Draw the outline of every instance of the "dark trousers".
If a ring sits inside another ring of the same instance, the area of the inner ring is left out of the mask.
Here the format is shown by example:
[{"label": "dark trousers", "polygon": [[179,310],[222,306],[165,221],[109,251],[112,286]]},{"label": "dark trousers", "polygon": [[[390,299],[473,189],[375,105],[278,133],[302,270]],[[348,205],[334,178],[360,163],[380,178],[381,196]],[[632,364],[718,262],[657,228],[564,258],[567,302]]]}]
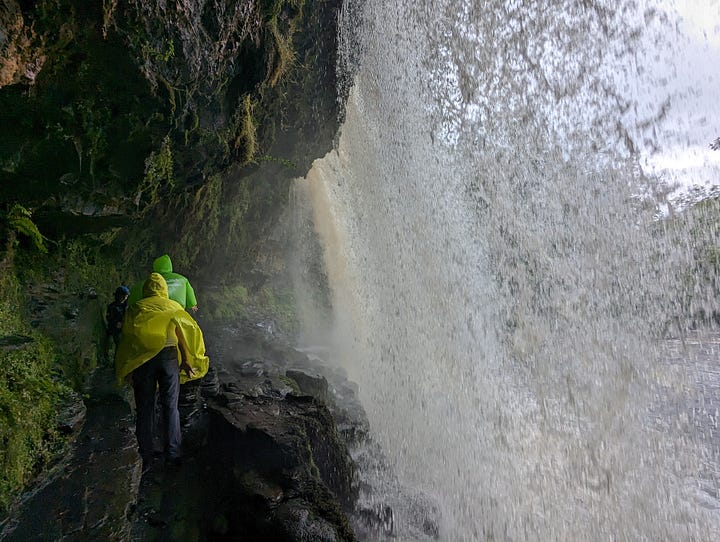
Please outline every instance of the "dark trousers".
[{"label": "dark trousers", "polygon": [[178,458],[181,454],[181,433],[178,409],[179,383],[179,368],[176,347],[166,347],[153,358],[133,371],[133,385],[136,408],[136,433],[140,453],[145,461],[152,457],[156,390],[157,388],[164,421],[164,437],[165,455],[169,458]]}]

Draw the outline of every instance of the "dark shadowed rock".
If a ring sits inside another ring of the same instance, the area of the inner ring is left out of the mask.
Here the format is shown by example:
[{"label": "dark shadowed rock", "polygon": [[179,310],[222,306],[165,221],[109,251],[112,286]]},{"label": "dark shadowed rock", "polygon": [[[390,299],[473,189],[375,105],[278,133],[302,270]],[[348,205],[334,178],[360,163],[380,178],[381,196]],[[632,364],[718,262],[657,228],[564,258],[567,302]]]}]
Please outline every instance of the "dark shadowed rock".
[{"label": "dark shadowed rock", "polygon": [[275,529],[274,536],[282,540],[289,540],[321,542],[334,542],[345,539],[340,536],[335,526],[323,518],[316,516],[313,512],[313,505],[302,499],[292,499],[281,504],[272,514]]},{"label": "dark shadowed rock", "polygon": [[7,350],[14,350],[22,348],[27,345],[34,342],[34,339],[31,337],[23,335],[10,335],[6,336],[0,336],[0,349]]},{"label": "dark shadowed rock", "polygon": [[355,498],[354,479],[354,464],[337,432],[331,415],[326,406],[311,397],[293,397],[244,396],[240,402],[234,392],[227,398],[222,392],[208,403],[210,418],[208,441],[216,453],[216,466],[225,477],[225,494],[233,497],[227,501],[223,516],[228,519],[230,533],[252,532],[254,536],[270,537],[276,540],[356,540],[342,507],[350,509]]}]

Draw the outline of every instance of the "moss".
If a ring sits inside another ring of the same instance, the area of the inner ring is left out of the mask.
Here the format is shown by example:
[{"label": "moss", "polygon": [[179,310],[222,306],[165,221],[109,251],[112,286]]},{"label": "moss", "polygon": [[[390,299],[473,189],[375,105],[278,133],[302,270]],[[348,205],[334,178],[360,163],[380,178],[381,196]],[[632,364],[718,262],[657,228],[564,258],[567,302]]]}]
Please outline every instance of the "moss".
[{"label": "moss", "polygon": [[14,243],[10,241],[5,251],[0,253],[0,333],[3,335],[10,335],[22,329],[21,307],[21,292],[20,287],[15,275],[14,266],[14,254],[15,250]]},{"label": "moss", "polygon": [[31,212],[21,205],[15,203],[8,212],[5,218],[8,228],[30,239],[34,247],[42,253],[47,253],[47,249],[45,245],[47,240],[40,232],[38,228],[31,218],[32,216]]},{"label": "moss", "polygon": [[275,322],[282,332],[292,334],[298,330],[298,319],[295,301],[293,292],[289,289],[264,286],[250,296],[247,305],[247,312],[254,320],[271,320]]},{"label": "moss", "polygon": [[[75,209],[92,198],[93,208],[102,209],[103,197],[118,196],[110,205],[125,213],[140,211],[132,226],[121,224],[110,242],[122,247],[131,265],[142,266],[161,249],[174,251],[189,272],[209,263],[217,276],[212,245],[233,269],[255,260],[266,229],[287,199],[288,179],[297,174],[292,154],[274,164],[262,163],[264,175],[248,180],[260,155],[286,156],[285,152],[271,149],[274,139],[287,129],[287,82],[295,78],[298,39],[306,47],[313,42],[314,26],[307,36],[297,30],[303,22],[303,1],[265,0],[242,10],[202,13],[202,24],[208,34],[198,35],[183,17],[175,17],[175,6],[168,13],[151,4],[107,2],[78,10],[70,0],[57,0],[23,8],[44,43],[48,60],[31,90],[17,85],[0,89],[0,123],[13,127],[0,150],[0,182],[19,187],[19,202],[29,208],[44,205]],[[65,205],[70,193],[78,205]],[[204,39],[212,39],[213,47],[201,46]]]},{"label": "moss", "polygon": [[54,456],[64,442],[63,437],[56,432],[56,406],[69,392],[69,388],[59,381],[56,367],[57,353],[51,341],[44,335],[26,325],[21,317],[24,310],[24,301],[21,287],[12,268],[13,253],[7,252],[3,255],[0,279],[0,337],[18,335],[26,338],[24,343],[13,346],[0,346],[0,515],[5,513],[10,502],[37,474]]},{"label": "moss", "polygon": [[275,87],[278,83],[291,69],[295,62],[295,52],[292,45],[292,41],[294,30],[294,25],[292,31],[285,35],[280,32],[278,25],[277,16],[268,22],[268,30],[274,41],[274,49],[269,64],[269,71],[267,79],[267,84],[271,87]]},{"label": "moss", "polygon": [[156,152],[152,152],[145,162],[145,173],[143,181],[135,197],[135,204],[140,214],[144,214],[148,210],[159,204],[161,195],[166,195],[175,185],[175,179],[173,171],[173,159],[172,144],[169,136],[166,136],[161,143],[160,149]]},{"label": "moss", "polygon": [[82,295],[87,289],[93,289],[101,295],[105,292],[111,297],[115,289],[123,280],[120,269],[118,269],[116,258],[113,254],[106,254],[101,240],[89,236],[85,238],[65,240],[59,243],[58,250],[51,255],[50,269],[65,270],[62,274],[62,281],[59,285],[69,294],[75,294]]},{"label": "moss", "polygon": [[250,163],[254,160],[257,150],[257,131],[253,117],[253,102],[249,95],[245,95],[242,100],[242,104],[240,116],[240,129],[237,136],[235,144],[236,149],[241,149],[240,154],[241,164],[246,164]]},{"label": "moss", "polygon": [[[150,94],[148,85],[132,62],[128,49],[113,34],[105,40],[98,34],[96,25],[89,21],[78,22],[72,9],[65,13],[65,2],[44,3],[33,18],[38,29],[47,29],[43,37],[47,61],[31,89],[16,85],[0,89],[0,121],[3,126],[12,126],[0,149],[0,160],[5,166],[0,173],[2,181],[18,187],[15,196],[19,202],[31,207],[52,197],[62,197],[71,185],[74,193],[81,194],[111,182],[121,186],[135,186],[142,179],[143,161],[155,139],[160,140],[162,136],[158,128],[165,124],[162,104]],[[63,25],[71,30],[64,33],[56,29]]]},{"label": "moss", "polygon": [[211,320],[222,321],[236,321],[247,318],[255,321],[264,320],[273,320],[283,332],[290,333],[297,331],[298,324],[294,296],[290,290],[282,289],[276,289],[266,286],[252,293],[243,285],[237,284],[227,285],[205,291],[202,302],[204,314]]},{"label": "moss", "polygon": [[112,295],[116,287],[127,280],[117,266],[117,254],[107,251],[107,247],[91,236],[79,239],[61,240],[46,257],[29,253],[18,253],[17,264],[20,283],[25,286],[31,307],[35,307],[30,313],[24,308],[20,312],[24,321],[32,320],[36,328],[51,340],[54,346],[54,373],[77,392],[83,392],[90,373],[97,365],[104,336],[103,319],[105,306],[112,300]]},{"label": "moss", "polygon": [[274,162],[279,164],[288,169],[293,170],[297,168],[296,164],[286,158],[275,157],[268,155],[264,155],[257,158],[258,162]]},{"label": "moss", "polygon": [[291,388],[295,394],[300,395],[302,393],[299,386],[295,380],[285,375],[281,374],[279,378],[280,381]]},{"label": "moss", "polygon": [[225,286],[215,290],[210,290],[205,293],[203,302],[207,308],[205,309],[208,316],[211,320],[222,321],[227,321],[233,319],[237,319],[245,315],[245,309],[248,299],[248,294],[247,289],[243,286],[238,284],[231,286]]},{"label": "moss", "polygon": [[347,517],[343,512],[334,496],[317,476],[311,476],[304,481],[302,492],[303,498],[313,506],[313,509],[317,511],[321,517],[331,522],[338,532],[339,539],[345,541],[355,541],[357,539]]}]

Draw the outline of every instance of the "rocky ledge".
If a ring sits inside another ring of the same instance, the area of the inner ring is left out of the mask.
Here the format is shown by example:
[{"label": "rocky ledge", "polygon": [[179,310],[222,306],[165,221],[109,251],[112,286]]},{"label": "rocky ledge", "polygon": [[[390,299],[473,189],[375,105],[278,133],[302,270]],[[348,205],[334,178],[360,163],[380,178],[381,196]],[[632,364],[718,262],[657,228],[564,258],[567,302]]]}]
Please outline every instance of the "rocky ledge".
[{"label": "rocky ledge", "polygon": [[0,528],[0,539],[10,541],[55,540],[227,541],[244,540],[313,541],[352,541],[357,539],[350,518],[360,517],[365,522],[385,522],[383,529],[389,534],[387,509],[377,518],[372,511],[357,511],[358,486],[356,466],[348,451],[349,445],[367,434],[367,420],[355,396],[355,388],[339,370],[329,371],[308,356],[277,341],[269,341],[259,326],[249,326],[206,332],[215,371],[198,384],[184,386],[181,402],[185,457],[181,466],[164,465],[160,459],[143,473],[135,445],[128,394],[122,396],[112,387],[110,367],[97,369],[87,404],[87,415],[70,454],[39,487],[24,497],[10,518]]}]

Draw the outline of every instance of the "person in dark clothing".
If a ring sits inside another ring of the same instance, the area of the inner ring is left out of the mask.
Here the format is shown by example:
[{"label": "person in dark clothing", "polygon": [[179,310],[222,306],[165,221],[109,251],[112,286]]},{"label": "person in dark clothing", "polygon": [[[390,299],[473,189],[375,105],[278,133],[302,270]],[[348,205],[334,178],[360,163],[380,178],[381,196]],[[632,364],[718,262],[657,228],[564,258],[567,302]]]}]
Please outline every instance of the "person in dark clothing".
[{"label": "person in dark clothing", "polygon": [[151,359],[133,371],[132,382],[136,407],[136,435],[144,467],[149,467],[153,458],[153,443],[156,424],[155,419],[156,400],[158,399],[164,416],[163,433],[164,452],[167,464],[179,464],[181,456],[181,431],[178,407],[179,387],[179,369],[177,355],[177,347],[169,346],[162,350]]},{"label": "person in dark clothing", "polygon": [[106,312],[106,335],[112,338],[116,348],[119,343],[122,331],[122,325],[127,307],[127,302],[130,291],[127,286],[121,285],[114,291],[114,301],[107,305]]}]

